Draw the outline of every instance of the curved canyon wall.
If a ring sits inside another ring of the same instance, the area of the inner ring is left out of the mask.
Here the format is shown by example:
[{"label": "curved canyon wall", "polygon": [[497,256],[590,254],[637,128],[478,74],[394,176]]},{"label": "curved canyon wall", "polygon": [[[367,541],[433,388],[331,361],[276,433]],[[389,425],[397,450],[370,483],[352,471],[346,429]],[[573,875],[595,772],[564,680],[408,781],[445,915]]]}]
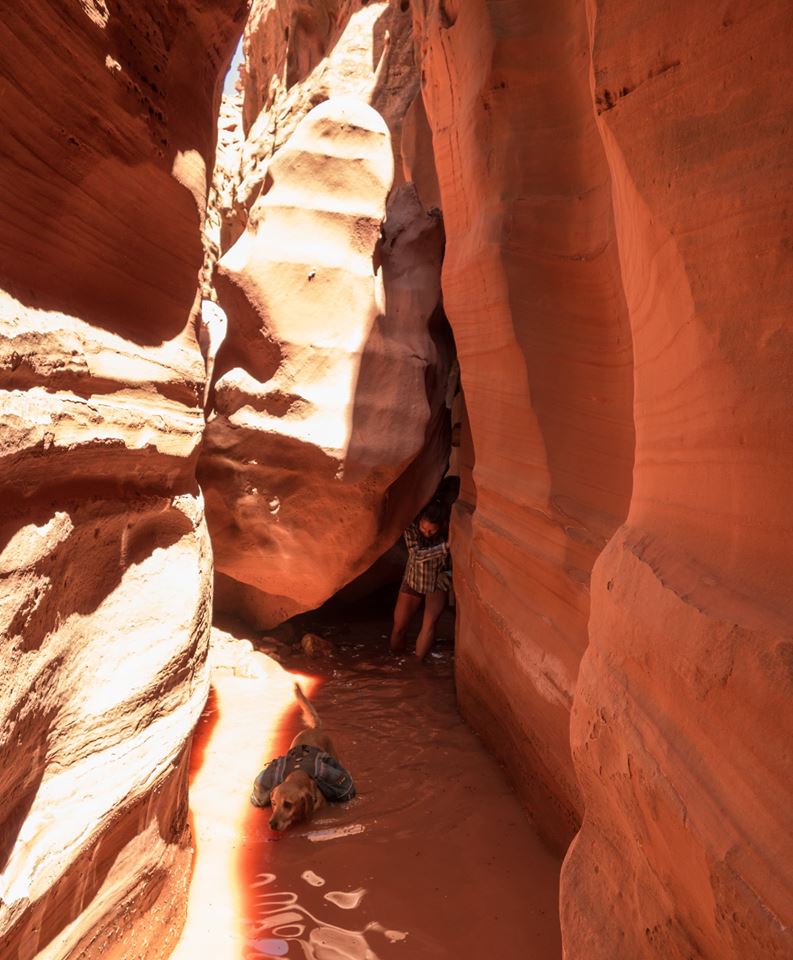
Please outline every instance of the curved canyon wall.
[{"label": "curved canyon wall", "polygon": [[0,405],[0,576],[2,580],[2,685],[0,729],[0,953],[5,957],[150,957],[167,955],[181,917],[190,861],[186,800],[186,765],[190,735],[207,695],[205,656],[211,609],[211,551],[194,467],[201,438],[204,364],[191,327],[202,256],[200,230],[214,141],[218,74],[229,59],[246,10],[238,0],[145,4],[98,0],[51,3],[33,0],[5,8],[0,29],[0,97],[3,107],[0,159]]},{"label": "curved canyon wall", "polygon": [[636,451],[633,495],[628,517],[595,566],[589,648],[583,662],[573,715],[572,743],[585,803],[585,820],[562,874],[563,927],[567,956],[767,960],[793,957],[793,834],[791,830],[793,653],[789,491],[793,461],[791,283],[793,261],[788,209],[793,170],[788,124],[793,104],[789,50],[793,27],[789,3],[670,4],[665,7],[602,0],[592,9],[594,98],[613,188],[621,270],[634,343]]},{"label": "curved canyon wall", "polygon": [[461,709],[499,757],[507,761],[523,798],[547,837],[564,850],[579,825],[583,804],[569,751],[569,720],[579,662],[586,647],[590,573],[595,560],[628,511],[633,453],[631,344],[612,213],[608,166],[591,107],[587,23],[583,7],[575,2],[540,6],[447,1],[414,5],[415,28],[419,39],[424,100],[432,131],[447,238],[443,275],[444,301],[456,339],[475,464],[456,510],[452,539],[458,600],[457,681]]},{"label": "curved canyon wall", "polygon": [[299,612],[317,607],[369,566],[396,540],[402,529],[433,492],[446,464],[449,435],[445,397],[452,345],[440,304],[440,275],[444,238],[442,221],[402,174],[401,128],[419,87],[413,62],[410,15],[389,3],[279,3],[263,0],[252,7],[244,42],[246,60],[240,77],[242,142],[232,143],[235,130],[229,118],[230,147],[215,178],[214,243],[220,255],[213,282],[228,317],[228,333],[218,355],[204,446],[197,475],[205,492],[217,574],[216,604],[266,629]]},{"label": "curved canyon wall", "polygon": [[507,763],[541,827],[562,845],[584,817],[562,875],[562,923],[566,958],[778,958],[792,956],[790,646],[791,600],[785,484],[791,469],[790,247],[786,202],[792,171],[788,145],[790,12],[786,4],[575,3],[532,6],[476,0],[424,0],[413,5],[447,236],[443,283],[445,305],[456,337],[470,423],[471,465],[453,528],[458,611],[458,684],[462,709]]}]

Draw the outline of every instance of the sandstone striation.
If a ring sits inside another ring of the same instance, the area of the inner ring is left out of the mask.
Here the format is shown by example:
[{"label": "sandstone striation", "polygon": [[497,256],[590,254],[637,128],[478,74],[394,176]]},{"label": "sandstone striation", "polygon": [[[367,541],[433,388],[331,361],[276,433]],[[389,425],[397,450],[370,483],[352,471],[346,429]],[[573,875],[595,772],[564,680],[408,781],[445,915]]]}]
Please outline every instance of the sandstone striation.
[{"label": "sandstone striation", "polygon": [[[218,261],[215,284],[219,300],[229,317],[228,334],[219,354],[199,478],[206,494],[217,572],[217,603],[266,629],[297,613],[320,605],[384,554],[435,487],[445,466],[448,446],[446,383],[452,348],[440,302],[440,272],[445,234],[437,211],[428,212],[411,182],[395,183],[394,161],[401,120],[417,90],[417,77],[402,85],[405,58],[410,52],[410,18],[389,4],[377,3],[351,13],[351,5],[309,25],[301,19],[303,4],[255,4],[245,41],[243,117],[248,128],[235,202],[246,229]],[[322,30],[323,58],[291,63],[291,44],[282,46],[283,22],[293,31]],[[265,75],[272,76],[267,99],[261,94]],[[389,45],[384,42],[388,23],[395,30]],[[251,121],[251,104],[263,111]],[[399,83],[394,96],[381,92]]]},{"label": "sandstone striation", "polygon": [[793,779],[791,700],[793,693],[789,482],[793,457],[790,386],[793,381],[793,343],[790,321],[791,244],[787,210],[793,165],[786,129],[793,103],[789,61],[790,6],[783,2],[715,7],[703,2],[648,9],[644,3],[600,1],[593,10],[593,76],[598,125],[612,180],[622,279],[630,317],[635,359],[636,462],[630,512],[593,571],[589,649],[583,661],[573,716],[572,743],[587,813],[563,873],[562,903],[566,956],[597,960],[624,957],[766,960],[793,957],[793,835],[790,798]]},{"label": "sandstone striation", "polygon": [[630,494],[633,433],[631,418],[631,347],[613,222],[607,163],[596,127],[589,87],[587,26],[582,4],[516,5],[447,0],[413,5],[426,109],[432,133],[447,240],[442,293],[457,345],[469,427],[461,446],[462,490],[452,534],[458,604],[457,685],[462,711],[516,774],[519,791],[545,834],[564,850],[577,828],[583,807],[569,748],[569,719],[580,659],[586,647],[590,573],[593,563],[626,513]]},{"label": "sandstone striation", "polygon": [[194,469],[204,424],[200,404],[205,368],[191,327],[202,255],[200,234],[219,78],[245,9],[238,0],[213,0],[200,4],[35,1],[5,10],[0,27],[0,95],[4,107],[0,162],[0,620],[3,638],[0,671],[0,953],[5,957],[150,957],[166,955],[181,917],[190,859],[186,806],[186,768],[190,736],[207,694],[205,655],[211,608],[211,551]]},{"label": "sandstone striation", "polygon": [[[793,904],[790,798],[791,785],[789,527],[783,506],[791,462],[789,242],[785,198],[792,171],[787,143],[790,12],[786,5],[667,4],[660,9],[637,0],[535,6],[463,0],[428,0],[412,5],[447,236],[442,292],[458,348],[469,425],[461,447],[462,495],[453,530],[458,612],[458,687],[462,709],[497,751],[507,755],[528,806],[549,835],[563,844],[584,817],[563,871],[561,896],[564,955],[571,960],[791,957]],[[568,743],[571,706],[573,770]]]}]

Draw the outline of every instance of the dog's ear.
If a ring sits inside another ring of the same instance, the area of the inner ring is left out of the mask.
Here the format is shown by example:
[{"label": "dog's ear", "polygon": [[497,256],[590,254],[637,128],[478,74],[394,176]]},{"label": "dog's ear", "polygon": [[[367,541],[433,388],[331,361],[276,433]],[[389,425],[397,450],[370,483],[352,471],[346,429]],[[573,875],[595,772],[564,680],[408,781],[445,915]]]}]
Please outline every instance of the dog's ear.
[{"label": "dog's ear", "polygon": [[302,822],[307,821],[310,817],[312,812],[311,807],[311,797],[306,793],[302,793],[299,800],[298,811],[299,816],[296,819]]}]

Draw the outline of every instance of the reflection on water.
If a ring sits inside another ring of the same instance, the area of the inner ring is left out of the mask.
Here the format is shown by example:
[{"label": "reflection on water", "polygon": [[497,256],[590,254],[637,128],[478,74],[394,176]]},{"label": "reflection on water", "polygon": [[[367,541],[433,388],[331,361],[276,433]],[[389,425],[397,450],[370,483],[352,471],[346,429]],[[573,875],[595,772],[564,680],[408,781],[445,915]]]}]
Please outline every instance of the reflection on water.
[{"label": "reflection on water", "polygon": [[305,835],[307,839],[313,842],[320,842],[358,834],[364,832],[365,828],[363,824],[351,824],[351,825],[335,828],[312,831]]},{"label": "reflection on water", "polygon": [[325,894],[324,898],[333,904],[342,909],[350,910],[358,907],[366,892],[364,888],[360,888],[357,890],[348,892],[336,891],[331,891]]},{"label": "reflection on water", "polygon": [[[388,930],[376,921],[369,922],[361,929],[348,929],[318,918],[302,905],[296,892],[279,890],[274,885],[277,877],[271,873],[262,873],[251,885],[256,893],[257,914],[247,939],[248,951],[246,958],[289,956],[291,945],[299,946],[307,960],[380,960],[367,939],[367,934],[393,943],[404,940],[408,934],[401,931]],[[359,906],[366,892],[363,888],[352,892],[332,891],[324,895],[326,900],[343,909],[352,910]],[[314,887],[323,879],[308,871],[312,878],[305,880]]]},{"label": "reflection on water", "polygon": [[250,645],[212,628],[212,686],[206,709],[196,728],[193,743],[190,784],[190,822],[196,852],[186,910],[186,923],[171,960],[238,960],[241,953],[238,918],[247,892],[239,877],[237,845],[250,811],[251,771],[258,772],[264,759],[274,754],[280,745],[278,737],[286,716],[295,711],[293,681],[300,680],[309,696],[313,688],[312,678],[290,675],[272,660],[252,651]]}]

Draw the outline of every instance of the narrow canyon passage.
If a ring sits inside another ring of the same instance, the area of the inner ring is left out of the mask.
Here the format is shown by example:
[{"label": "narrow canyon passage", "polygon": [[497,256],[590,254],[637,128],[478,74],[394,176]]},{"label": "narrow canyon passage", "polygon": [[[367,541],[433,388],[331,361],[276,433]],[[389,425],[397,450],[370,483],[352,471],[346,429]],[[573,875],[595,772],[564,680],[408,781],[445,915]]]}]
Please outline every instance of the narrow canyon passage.
[{"label": "narrow canyon passage", "polygon": [[[500,0],[35,0],[5,4],[0,33],[0,960],[169,960],[238,960],[266,956],[343,960],[481,957],[569,960],[793,960],[793,520],[787,506],[793,462],[793,154],[791,150],[793,5],[788,1]],[[351,624],[308,612],[365,596],[403,574],[405,555],[391,548],[447,475],[459,478],[448,532],[458,616],[425,669],[386,656],[389,609]],[[299,730],[294,677],[316,703],[361,793],[282,837],[248,801],[254,776]],[[281,662],[215,626],[225,615],[244,621],[259,638],[295,625],[332,634],[336,659],[314,660],[270,646]]]},{"label": "narrow canyon passage", "polygon": [[[535,836],[503,772],[461,720],[454,705],[452,641],[441,639],[425,667],[385,655],[387,621],[332,624],[337,656],[321,663],[291,654],[285,668],[260,653],[243,654],[214,630],[213,690],[195,738],[190,804],[197,851],[186,930],[174,957],[254,958],[280,956],[335,960],[493,956],[505,960],[559,958],[561,949],[557,907],[559,864]],[[252,807],[248,800],[252,779],[266,760],[283,752],[302,724],[290,690],[294,678],[303,682],[356,783],[358,794],[350,803],[324,807],[313,821],[277,835],[268,828],[269,811]],[[452,624],[445,622],[439,636],[450,637]]]}]

